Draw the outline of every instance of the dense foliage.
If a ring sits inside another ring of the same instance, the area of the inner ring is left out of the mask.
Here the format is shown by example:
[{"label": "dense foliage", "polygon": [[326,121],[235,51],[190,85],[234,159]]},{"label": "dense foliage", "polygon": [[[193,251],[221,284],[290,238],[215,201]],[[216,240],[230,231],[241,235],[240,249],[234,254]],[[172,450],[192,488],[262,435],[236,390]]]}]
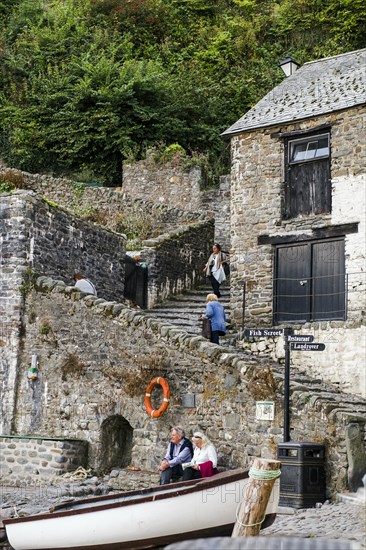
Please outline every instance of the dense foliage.
[{"label": "dense foliage", "polygon": [[227,169],[228,146],[219,135],[283,78],[277,63],[288,54],[301,62],[365,47],[366,6],[363,0],[49,0],[0,0],[0,154],[9,165],[31,171],[49,171],[76,174],[83,178],[118,183],[123,159],[142,158],[146,149],[159,143],[179,143],[186,151],[207,153],[216,173]]}]

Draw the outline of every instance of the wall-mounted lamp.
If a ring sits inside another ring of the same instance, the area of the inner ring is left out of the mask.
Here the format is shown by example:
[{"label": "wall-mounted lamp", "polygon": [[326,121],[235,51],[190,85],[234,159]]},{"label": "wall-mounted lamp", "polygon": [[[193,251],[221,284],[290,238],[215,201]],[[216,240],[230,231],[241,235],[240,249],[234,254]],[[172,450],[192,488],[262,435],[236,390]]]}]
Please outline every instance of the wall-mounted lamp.
[{"label": "wall-mounted lamp", "polygon": [[288,56],[284,60],[279,63],[279,66],[286,76],[287,77],[291,76],[300,66],[294,59]]},{"label": "wall-mounted lamp", "polygon": [[33,354],[31,357],[31,365],[28,371],[28,378],[31,380],[36,380],[38,377],[38,373],[37,369],[38,365],[38,360],[37,355]]}]

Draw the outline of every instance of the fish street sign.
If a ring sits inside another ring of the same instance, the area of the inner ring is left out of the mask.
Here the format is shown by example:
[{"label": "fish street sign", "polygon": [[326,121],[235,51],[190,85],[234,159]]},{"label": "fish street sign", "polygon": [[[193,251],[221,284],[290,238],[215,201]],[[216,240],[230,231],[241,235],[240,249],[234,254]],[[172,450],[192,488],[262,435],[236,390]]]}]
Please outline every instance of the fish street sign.
[{"label": "fish street sign", "polygon": [[288,342],[313,342],[314,338],[314,336],[312,335],[288,335]]},{"label": "fish street sign", "polygon": [[267,328],[263,329],[245,329],[244,332],[244,336],[247,337],[267,337],[282,336],[283,334],[283,329],[276,329]]},{"label": "fish street sign", "polygon": [[290,349],[294,351],[323,351],[325,348],[325,344],[321,343],[313,343],[315,342],[310,343],[304,342],[290,342]]}]

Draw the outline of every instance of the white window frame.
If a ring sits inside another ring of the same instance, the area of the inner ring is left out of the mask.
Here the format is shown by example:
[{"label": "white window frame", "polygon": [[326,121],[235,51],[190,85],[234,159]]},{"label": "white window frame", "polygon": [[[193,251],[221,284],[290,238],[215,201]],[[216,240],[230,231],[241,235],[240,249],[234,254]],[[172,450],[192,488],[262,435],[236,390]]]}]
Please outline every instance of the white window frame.
[{"label": "white window frame", "polygon": [[[301,138],[288,141],[288,165],[303,163],[304,162],[309,162],[314,161],[320,159],[328,158],[330,155],[330,144],[329,133],[325,133],[323,134],[315,135],[311,137]],[[306,153],[308,152],[308,148],[310,144],[314,142],[318,142],[321,138],[327,138],[327,153],[322,155],[316,156],[316,155],[308,158],[304,158],[299,160],[291,160],[292,153],[295,145],[303,143],[308,145],[306,149]]]}]

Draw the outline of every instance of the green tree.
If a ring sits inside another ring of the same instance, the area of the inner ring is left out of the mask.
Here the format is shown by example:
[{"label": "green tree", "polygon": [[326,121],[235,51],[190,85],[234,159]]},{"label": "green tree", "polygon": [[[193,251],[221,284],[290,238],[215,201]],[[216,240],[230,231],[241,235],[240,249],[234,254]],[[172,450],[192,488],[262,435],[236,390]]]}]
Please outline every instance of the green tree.
[{"label": "green tree", "polygon": [[283,78],[277,64],[285,55],[291,55],[300,63],[325,56],[365,47],[366,7],[361,0],[54,0],[0,0],[0,153],[10,165],[32,171],[49,170],[55,172],[72,173],[87,170],[100,180],[119,183],[122,161],[126,158],[142,158],[145,150],[163,141],[167,144],[178,143],[190,154],[202,153],[208,157],[216,175],[228,170],[229,163],[228,144],[220,139],[220,134]]}]

